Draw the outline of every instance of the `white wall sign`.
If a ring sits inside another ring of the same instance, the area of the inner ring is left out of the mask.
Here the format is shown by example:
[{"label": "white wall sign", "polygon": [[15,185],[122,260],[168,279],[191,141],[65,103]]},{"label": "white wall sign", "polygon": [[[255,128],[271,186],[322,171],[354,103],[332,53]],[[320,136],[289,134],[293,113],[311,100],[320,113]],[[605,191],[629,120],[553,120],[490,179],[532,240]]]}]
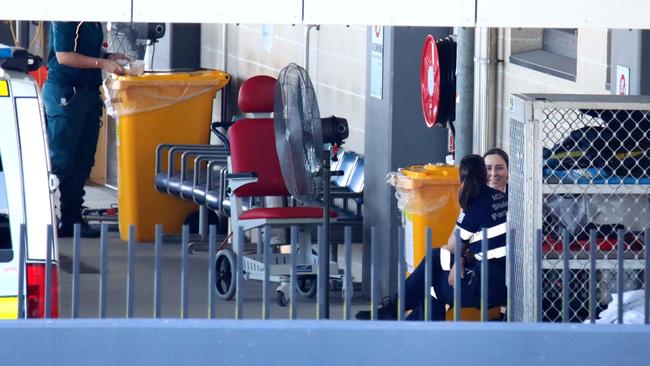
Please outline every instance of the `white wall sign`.
[{"label": "white wall sign", "polygon": [[372,26],[371,29],[372,32],[371,37],[371,50],[370,91],[370,96],[378,99],[382,99],[383,81],[383,30],[383,26]]},{"label": "white wall sign", "polygon": [[617,65],[616,70],[616,88],[615,90],[617,95],[629,95],[630,91],[630,69],[621,65]]}]

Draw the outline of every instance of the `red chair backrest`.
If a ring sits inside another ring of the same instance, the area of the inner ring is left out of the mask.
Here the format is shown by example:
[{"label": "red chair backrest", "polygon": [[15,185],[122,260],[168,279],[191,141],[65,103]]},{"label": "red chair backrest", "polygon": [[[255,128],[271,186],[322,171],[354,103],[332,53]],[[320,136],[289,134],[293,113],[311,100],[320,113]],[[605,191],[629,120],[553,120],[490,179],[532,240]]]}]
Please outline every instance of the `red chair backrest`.
[{"label": "red chair backrest", "polygon": [[274,91],[276,79],[272,77],[264,75],[258,75],[245,80],[240,87],[238,98],[238,105],[240,110],[245,113],[273,113]]},{"label": "red chair backrest", "polygon": [[[237,121],[229,130],[229,136],[231,152],[232,173],[257,173],[258,181],[239,188],[234,192],[238,196],[288,196],[289,194],[281,172],[275,142],[275,135],[273,119],[269,118],[245,118]],[[255,76],[245,81],[240,88],[238,102],[241,111],[249,113],[273,112],[273,99],[275,84],[275,79],[268,76]]]}]

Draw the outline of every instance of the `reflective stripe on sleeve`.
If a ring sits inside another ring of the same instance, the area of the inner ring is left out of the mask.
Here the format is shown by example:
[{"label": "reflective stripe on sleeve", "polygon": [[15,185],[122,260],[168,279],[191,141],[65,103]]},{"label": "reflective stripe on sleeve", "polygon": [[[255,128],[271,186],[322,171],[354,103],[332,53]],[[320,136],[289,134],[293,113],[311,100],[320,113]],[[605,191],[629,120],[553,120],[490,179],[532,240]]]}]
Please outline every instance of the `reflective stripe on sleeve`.
[{"label": "reflective stripe on sleeve", "polygon": [[[492,249],[487,251],[487,254],[488,260],[493,259],[501,258],[505,257],[507,253],[506,246],[503,246],[498,248]],[[473,256],[479,261],[483,259],[482,253],[478,253]]]},{"label": "reflective stripe on sleeve", "polygon": [[[487,229],[487,233],[488,239],[493,238],[506,233],[507,231],[507,223],[503,223]],[[471,244],[482,240],[482,231],[476,232],[478,233],[473,233],[471,239],[463,239],[465,240],[469,240],[470,245]],[[462,233],[461,236],[462,238]]]},{"label": "reflective stripe on sleeve", "polygon": [[473,237],[476,234],[470,231],[466,230],[461,227],[457,225],[456,224],[456,228],[459,230],[461,239],[466,241]]}]

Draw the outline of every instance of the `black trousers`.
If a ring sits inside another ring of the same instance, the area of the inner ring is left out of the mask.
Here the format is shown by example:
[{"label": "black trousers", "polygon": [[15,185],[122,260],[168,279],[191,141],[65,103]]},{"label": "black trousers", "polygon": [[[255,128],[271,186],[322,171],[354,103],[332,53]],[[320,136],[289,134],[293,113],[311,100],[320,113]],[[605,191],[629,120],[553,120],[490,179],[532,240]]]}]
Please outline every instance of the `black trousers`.
[{"label": "black trousers", "polygon": [[[424,285],[425,273],[425,260],[421,262],[406,280],[405,285],[405,309],[413,311],[407,318],[413,320],[422,320],[424,316],[424,300],[428,299],[432,314],[432,320],[445,320],[446,305],[454,306],[453,287],[449,286],[448,279],[450,271],[444,270],[440,258],[440,249],[432,249],[432,285],[434,296],[431,289],[425,289]],[[491,259],[488,264],[488,307],[505,305],[507,300],[507,293],[505,283],[505,258]],[[461,289],[461,307],[471,307],[480,308],[481,298],[481,261],[476,261],[465,268],[464,278],[460,281]],[[450,261],[453,263],[453,254]]]}]

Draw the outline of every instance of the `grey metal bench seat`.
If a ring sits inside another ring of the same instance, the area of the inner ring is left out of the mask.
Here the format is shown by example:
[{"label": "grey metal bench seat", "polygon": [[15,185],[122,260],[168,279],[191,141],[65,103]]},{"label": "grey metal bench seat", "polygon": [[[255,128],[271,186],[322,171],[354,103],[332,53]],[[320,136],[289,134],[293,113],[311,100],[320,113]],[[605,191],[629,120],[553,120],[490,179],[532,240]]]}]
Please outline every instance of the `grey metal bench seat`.
[{"label": "grey metal bench seat", "polygon": [[[330,192],[330,196],[332,200],[332,209],[337,212],[339,220],[348,224],[358,222],[362,222],[362,211],[364,180],[364,161],[362,156],[350,151],[340,151],[338,155],[338,161],[332,163],[331,168],[332,172],[337,171],[339,175],[333,175],[331,179]],[[349,207],[351,201],[356,204],[355,210]]]},{"label": "grey metal bench seat", "polygon": [[[227,150],[221,145],[182,145],[162,144],[157,147],[156,161],[155,187],[159,191],[188,200],[192,200],[199,204],[204,204],[207,187],[208,176],[221,174],[221,169],[227,165]],[[211,166],[211,174],[206,168],[207,164]],[[180,170],[177,166],[180,159]],[[214,179],[218,183],[220,179]]]}]

